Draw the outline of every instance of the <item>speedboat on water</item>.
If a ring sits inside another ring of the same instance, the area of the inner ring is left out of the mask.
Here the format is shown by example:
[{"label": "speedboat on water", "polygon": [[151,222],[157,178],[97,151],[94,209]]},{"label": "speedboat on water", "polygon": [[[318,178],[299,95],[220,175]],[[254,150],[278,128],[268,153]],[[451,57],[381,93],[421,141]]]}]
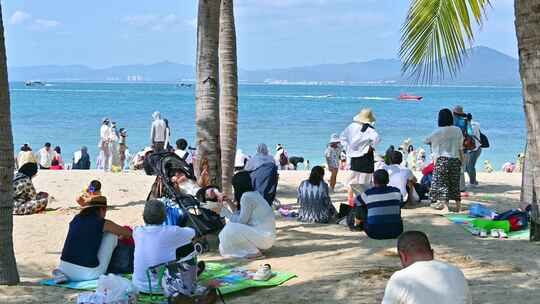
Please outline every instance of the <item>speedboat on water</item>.
[{"label": "speedboat on water", "polygon": [[45,86],[46,84],[45,82],[39,81],[26,81],[25,84],[27,86]]},{"label": "speedboat on water", "polygon": [[401,93],[398,98],[399,100],[412,101],[421,101],[423,98],[423,96],[414,95],[410,95],[406,93]]}]

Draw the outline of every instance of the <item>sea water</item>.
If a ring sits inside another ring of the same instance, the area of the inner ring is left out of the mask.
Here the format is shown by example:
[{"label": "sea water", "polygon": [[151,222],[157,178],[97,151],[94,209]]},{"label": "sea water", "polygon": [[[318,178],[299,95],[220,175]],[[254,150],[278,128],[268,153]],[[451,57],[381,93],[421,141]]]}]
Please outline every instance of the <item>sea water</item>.
[{"label": "sea water", "polygon": [[[322,163],[324,150],[332,133],[340,133],[361,109],[367,107],[372,108],[377,119],[375,127],[383,139],[377,147],[377,152],[383,154],[389,145],[399,146],[405,139],[411,138],[416,150],[421,146],[429,153],[429,147],[422,145],[424,139],[436,128],[438,111],[442,108],[450,108],[459,104],[479,122],[482,130],[490,139],[491,147],[482,152],[481,160],[490,160],[497,169],[508,161],[514,161],[517,154],[524,150],[526,132],[520,87],[431,87],[363,86],[260,85],[243,84],[239,86],[239,118],[238,147],[248,154],[254,154],[257,143],[266,143],[272,149],[279,143],[284,144],[290,156],[301,156],[310,160],[312,165]],[[195,137],[195,105],[194,88],[180,88],[173,84],[153,84],[145,83],[123,84],[99,83],[52,83],[46,86],[28,87],[21,83],[11,83],[13,132],[16,151],[24,143],[29,143],[36,152],[46,141],[62,147],[64,160],[70,160],[73,152],[83,145],[88,146],[92,159],[96,159],[100,124],[103,117],[109,117],[117,123],[118,128],[126,128],[128,132],[128,147],[131,152],[136,152],[149,145],[151,114],[156,110],[169,120],[173,141],[183,136],[193,146]],[[404,92],[424,96],[423,101],[400,101],[395,98]]]}]

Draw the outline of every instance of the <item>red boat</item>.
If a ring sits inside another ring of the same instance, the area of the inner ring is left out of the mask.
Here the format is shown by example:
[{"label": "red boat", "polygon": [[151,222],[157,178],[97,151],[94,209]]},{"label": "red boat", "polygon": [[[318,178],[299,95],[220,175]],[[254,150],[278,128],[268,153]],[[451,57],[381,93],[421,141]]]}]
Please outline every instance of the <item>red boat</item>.
[{"label": "red boat", "polygon": [[400,100],[410,100],[421,101],[423,98],[423,96],[411,95],[405,93],[401,93],[399,97],[397,98]]}]

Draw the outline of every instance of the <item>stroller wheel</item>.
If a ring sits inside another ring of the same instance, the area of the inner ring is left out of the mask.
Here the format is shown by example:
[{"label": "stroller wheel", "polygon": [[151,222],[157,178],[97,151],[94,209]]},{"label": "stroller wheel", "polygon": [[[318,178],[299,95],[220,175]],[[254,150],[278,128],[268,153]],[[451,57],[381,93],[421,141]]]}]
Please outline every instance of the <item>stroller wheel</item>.
[{"label": "stroller wheel", "polygon": [[199,255],[204,253],[208,251],[208,244],[206,240],[204,241],[200,241],[195,243],[194,246],[195,250]]}]

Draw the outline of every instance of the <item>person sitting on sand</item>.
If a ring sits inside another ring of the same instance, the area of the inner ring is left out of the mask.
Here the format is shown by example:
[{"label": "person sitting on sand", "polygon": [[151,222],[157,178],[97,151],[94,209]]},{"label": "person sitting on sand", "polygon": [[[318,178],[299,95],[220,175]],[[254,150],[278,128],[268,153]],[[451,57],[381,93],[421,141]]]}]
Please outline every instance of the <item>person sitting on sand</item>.
[{"label": "person sitting on sand", "polygon": [[302,222],[315,223],[327,223],[335,216],[336,212],[331,200],[329,193],[329,186],[324,180],[324,176],[325,172],[323,168],[319,166],[315,166],[311,171],[309,179],[302,182],[298,189],[298,203],[300,206],[298,220]]},{"label": "person sitting on sand", "polygon": [[472,299],[466,278],[461,270],[455,266],[444,262],[434,260],[434,253],[429,241],[425,233],[418,231],[407,231],[400,236],[397,243],[397,248],[403,269],[393,274],[387,284],[382,302],[382,304],[429,304],[433,303],[442,304],[468,304],[472,303]]},{"label": "person sitting on sand", "polygon": [[79,205],[80,207],[84,207],[88,205],[92,198],[103,195],[101,193],[101,183],[97,180],[92,180],[89,185],[82,192],[76,199],[76,201]]},{"label": "person sitting on sand", "polygon": [[173,152],[189,164],[192,164],[193,162],[191,153],[189,153],[188,148],[188,141],[183,138],[176,140],[176,150]]},{"label": "person sitting on sand", "polygon": [[77,170],[89,170],[91,166],[90,156],[88,153],[88,149],[86,146],[82,146],[80,150],[74,153],[73,160],[72,169]]},{"label": "person sitting on sand", "polygon": [[463,145],[463,134],[459,127],[454,126],[454,118],[450,109],[443,109],[439,112],[438,123],[439,128],[428,137],[425,141],[426,144],[430,144],[435,162],[431,192],[431,197],[433,202],[432,207],[439,210],[443,210],[446,204],[448,208],[450,200],[455,200],[457,212],[461,209],[460,178],[462,166],[462,162],[464,158]]},{"label": "person sitting on sand", "polygon": [[13,215],[28,215],[38,213],[45,210],[49,202],[49,195],[44,192],[37,193],[31,179],[36,176],[38,172],[38,164],[31,162],[25,164],[21,167],[19,169],[13,180],[13,197],[14,201],[13,210]]},{"label": "person sitting on sand", "polygon": [[20,149],[20,151],[17,157],[17,162],[18,168],[22,167],[25,164],[30,162],[35,163],[37,163],[37,160],[35,156],[32,151],[31,146],[30,148],[29,144],[24,144]]},{"label": "person sitting on sand", "polygon": [[112,256],[114,250],[118,243],[118,239],[131,238],[132,232],[127,228],[120,226],[109,220],[105,219],[107,210],[107,199],[103,196],[96,196],[91,199],[85,207],[83,207],[80,213],[76,215],[70,223],[68,232],[61,255],[61,260],[58,269],[62,275],[66,276],[69,281],[84,281],[97,279],[101,275],[105,274]]},{"label": "person sitting on sand", "polygon": [[276,239],[276,229],[275,216],[272,209],[262,195],[258,192],[254,191],[251,181],[249,172],[243,171],[236,174],[233,178],[232,182],[234,190],[235,203],[227,202],[227,208],[223,203],[214,211],[229,220],[219,235],[219,250],[222,256],[226,257],[245,258],[255,258],[263,256],[260,250],[266,250],[272,247]]},{"label": "person sitting on sand", "polygon": [[403,232],[403,224],[401,216],[401,209],[403,206],[403,201],[401,193],[399,189],[394,187],[388,186],[389,180],[389,176],[386,170],[377,170],[374,174],[373,179],[374,183],[374,187],[357,196],[355,211],[355,224],[357,227],[363,224],[363,229],[370,238],[377,239],[392,239],[397,237]]},{"label": "person sitting on sand", "polygon": [[188,227],[182,227],[170,225],[163,225],[166,218],[166,208],[163,202],[156,200],[146,202],[143,213],[144,226],[135,227],[133,234],[133,238],[135,242],[133,283],[140,292],[162,293],[162,289],[157,278],[150,278],[151,282],[148,281],[149,277],[148,270],[151,267],[178,260],[184,257],[195,254],[195,250],[192,242],[195,236],[195,229]]},{"label": "person sitting on sand", "polygon": [[398,151],[393,151],[390,156],[391,164],[384,167],[384,169],[388,172],[389,176],[389,183],[388,185],[399,189],[405,203],[410,204],[414,203],[414,187],[417,180],[413,172],[409,169],[401,166],[403,159],[403,154]]},{"label": "person sitting on sand", "polygon": [[269,151],[267,145],[263,143],[262,143],[258,145],[256,150],[257,152],[254,156],[249,159],[244,168],[245,171],[253,171],[257,169],[263,165],[267,163],[273,163],[275,162],[274,158],[270,155],[269,156]]}]

